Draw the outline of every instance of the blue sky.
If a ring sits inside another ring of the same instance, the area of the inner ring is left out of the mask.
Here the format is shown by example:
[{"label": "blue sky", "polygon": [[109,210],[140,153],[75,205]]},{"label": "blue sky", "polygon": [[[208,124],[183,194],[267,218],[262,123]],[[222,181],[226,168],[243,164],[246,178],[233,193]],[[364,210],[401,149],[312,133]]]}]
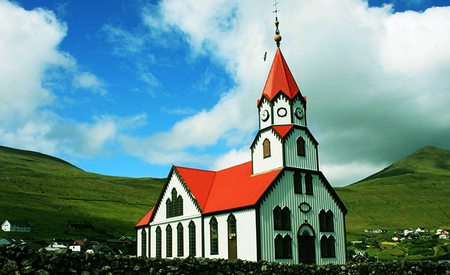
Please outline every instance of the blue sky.
[{"label": "blue sky", "polygon": [[[10,1],[0,0],[0,59],[4,63],[0,67],[0,145],[38,151],[60,157],[88,171],[102,174],[141,177],[165,177],[173,164],[210,169],[218,169],[249,160],[249,146],[257,130],[256,100],[260,95],[274,54],[272,1],[139,1]],[[333,185],[347,184],[366,176],[420,147],[430,144],[450,149],[449,79],[450,67],[450,10],[445,1],[406,0],[402,1],[322,0],[318,1],[279,1],[280,30],[283,37],[282,50],[303,94],[308,97],[308,119],[310,128],[319,142],[320,167]],[[262,58],[266,50],[269,57],[265,63]]]}]

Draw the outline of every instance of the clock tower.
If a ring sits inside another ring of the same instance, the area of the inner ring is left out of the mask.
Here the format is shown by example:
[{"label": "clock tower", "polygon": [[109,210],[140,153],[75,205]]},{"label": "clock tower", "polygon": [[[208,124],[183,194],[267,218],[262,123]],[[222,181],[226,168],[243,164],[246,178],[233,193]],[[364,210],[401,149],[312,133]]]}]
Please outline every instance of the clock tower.
[{"label": "clock tower", "polygon": [[265,172],[282,167],[290,167],[318,171],[317,142],[307,127],[306,112],[306,97],[303,97],[297,84],[284,58],[280,48],[281,37],[278,28],[279,23],[277,19],[275,21],[276,30],[274,39],[277,45],[275,56],[261,96],[257,102],[257,106],[259,117],[259,130],[251,146],[253,169],[253,174]]}]

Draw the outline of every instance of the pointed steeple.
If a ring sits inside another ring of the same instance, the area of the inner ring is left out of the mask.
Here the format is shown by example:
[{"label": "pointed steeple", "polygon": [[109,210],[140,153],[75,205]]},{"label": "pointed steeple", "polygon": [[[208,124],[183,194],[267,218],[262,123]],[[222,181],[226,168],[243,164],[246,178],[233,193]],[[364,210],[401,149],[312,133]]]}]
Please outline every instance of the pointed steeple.
[{"label": "pointed steeple", "polygon": [[292,74],[281,52],[280,48],[277,49],[272,65],[263,90],[262,96],[264,96],[268,99],[271,100],[276,97],[277,94],[281,92],[285,94],[289,99],[293,99],[300,91]]}]

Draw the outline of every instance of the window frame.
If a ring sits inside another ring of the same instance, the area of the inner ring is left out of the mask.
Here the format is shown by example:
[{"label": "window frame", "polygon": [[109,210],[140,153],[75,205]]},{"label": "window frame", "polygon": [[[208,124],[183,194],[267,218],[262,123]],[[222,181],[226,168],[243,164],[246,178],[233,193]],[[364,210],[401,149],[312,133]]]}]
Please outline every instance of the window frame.
[{"label": "window frame", "polygon": [[218,230],[218,226],[217,219],[214,217],[213,216],[210,220],[209,224],[210,226],[210,254],[213,255],[218,255],[219,247]]},{"label": "window frame", "polygon": [[177,257],[183,257],[184,255],[184,228],[181,222],[180,221],[177,225]]},{"label": "window frame", "polygon": [[263,142],[262,144],[263,146],[263,158],[265,159],[271,157],[271,146],[270,141],[267,137]]}]

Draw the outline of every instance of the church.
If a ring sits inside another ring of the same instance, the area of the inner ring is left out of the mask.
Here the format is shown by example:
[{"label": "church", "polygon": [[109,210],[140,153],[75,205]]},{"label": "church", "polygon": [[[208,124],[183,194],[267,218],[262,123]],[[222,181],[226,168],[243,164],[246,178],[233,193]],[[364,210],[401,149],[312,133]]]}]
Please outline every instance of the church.
[{"label": "church", "polygon": [[162,191],[155,205],[136,225],[137,235],[137,256],[162,258],[187,257],[223,258],[286,263],[327,264],[344,264],[346,260],[346,235],[345,222],[346,208],[319,168],[318,143],[307,126],[307,103],[298,86],[280,50],[280,37],[277,18],[275,38],[277,49],[261,97],[257,99],[257,109],[259,120],[259,129],[251,145],[251,161],[218,171],[212,171],[176,166],[172,166]]}]

